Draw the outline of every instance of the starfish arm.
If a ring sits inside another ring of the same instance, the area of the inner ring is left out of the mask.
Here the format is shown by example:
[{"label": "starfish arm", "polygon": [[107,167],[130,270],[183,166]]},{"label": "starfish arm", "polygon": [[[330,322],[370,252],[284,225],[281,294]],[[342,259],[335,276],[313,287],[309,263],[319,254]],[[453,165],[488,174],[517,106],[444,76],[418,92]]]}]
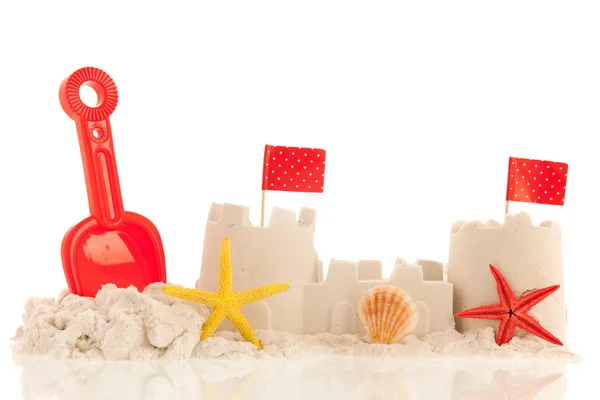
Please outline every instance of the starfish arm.
[{"label": "starfish arm", "polygon": [[495,320],[499,320],[504,318],[504,316],[508,314],[508,308],[501,305],[489,305],[485,306],[481,306],[465,310],[456,314],[457,318],[488,319]]},{"label": "starfish arm", "polygon": [[242,380],[234,389],[232,393],[228,396],[228,400],[234,400],[246,398],[247,391],[253,382],[257,373],[255,369],[254,371],[245,376]]},{"label": "starfish arm", "polygon": [[229,313],[228,317],[234,326],[245,340],[257,346],[258,350],[262,350],[262,346],[247,320],[238,308]]},{"label": "starfish arm", "polygon": [[511,375],[506,371],[495,371],[494,376],[494,381],[499,383],[496,385],[501,389],[503,393],[508,394],[512,393],[513,386],[513,379]]},{"label": "starfish arm", "polygon": [[234,294],[234,299],[239,306],[241,306],[255,302],[269,297],[285,291],[290,288],[290,284],[272,284],[238,293]]},{"label": "starfish arm", "polygon": [[165,294],[184,300],[190,301],[207,305],[213,307],[219,303],[219,299],[217,294],[200,290],[184,288],[177,286],[166,285],[161,289]]},{"label": "starfish arm", "polygon": [[527,383],[523,386],[514,391],[515,397],[518,399],[535,399],[541,390],[542,390],[563,376],[562,372],[546,376],[545,376],[534,381]]},{"label": "starfish arm", "polygon": [[501,273],[496,267],[491,264],[489,264],[490,269],[493,275],[496,282],[498,295],[500,300],[500,304],[509,308],[512,309],[514,305],[514,294],[508,283]]},{"label": "starfish arm", "polygon": [[231,258],[230,241],[229,237],[225,237],[222,241],[220,252],[219,265],[219,286],[218,290],[219,294],[231,295],[233,293],[232,284],[232,273]]},{"label": "starfish arm", "polygon": [[205,323],[203,324],[200,339],[201,341],[210,337],[214,334],[221,323],[222,323],[226,316],[226,311],[221,308],[215,308]]},{"label": "starfish arm", "polygon": [[516,318],[517,326],[522,329],[555,345],[563,346],[563,343],[557,338],[544,328],[543,328],[537,320],[528,314],[524,314],[518,313],[519,314],[514,314],[514,318]]},{"label": "starfish arm", "polygon": [[223,399],[223,397],[219,391],[217,387],[213,382],[206,381],[200,377],[199,381],[202,388],[203,395],[207,398],[213,400],[219,400]]},{"label": "starfish arm", "polygon": [[533,291],[522,296],[516,301],[515,305],[515,309],[523,313],[529,312],[532,308],[558,289],[561,285],[556,285],[544,288]]},{"label": "starfish arm", "polygon": [[498,329],[496,337],[496,342],[498,346],[505,344],[510,342],[516,331],[517,325],[514,316],[506,315],[506,317],[501,320]]}]

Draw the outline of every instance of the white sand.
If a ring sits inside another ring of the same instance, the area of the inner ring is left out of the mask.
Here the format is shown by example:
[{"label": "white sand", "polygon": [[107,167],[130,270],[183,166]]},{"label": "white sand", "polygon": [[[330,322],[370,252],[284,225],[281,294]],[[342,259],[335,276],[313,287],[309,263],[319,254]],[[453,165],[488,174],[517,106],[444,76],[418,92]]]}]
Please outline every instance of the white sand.
[{"label": "white sand", "polygon": [[23,318],[24,325],[19,327],[14,338],[14,354],[33,355],[57,359],[128,360],[208,358],[231,359],[262,359],[334,356],[352,356],[382,358],[428,358],[435,357],[484,358],[521,360],[525,358],[559,359],[565,361],[577,361],[578,357],[564,347],[556,347],[530,335],[513,339],[508,345],[496,346],[493,328],[488,327],[461,334],[454,330],[435,332],[420,338],[409,336],[400,344],[390,345],[369,344],[355,335],[295,335],[267,330],[257,330],[257,334],[264,347],[264,351],[257,351],[255,346],[242,340],[237,332],[219,332],[212,338],[199,342],[201,327],[209,313],[205,306],[176,299],[161,293],[162,284],[152,284],[141,294],[134,288],[120,289],[108,284],[92,299],[69,294],[65,291],[57,298],[32,298],[27,301]]}]

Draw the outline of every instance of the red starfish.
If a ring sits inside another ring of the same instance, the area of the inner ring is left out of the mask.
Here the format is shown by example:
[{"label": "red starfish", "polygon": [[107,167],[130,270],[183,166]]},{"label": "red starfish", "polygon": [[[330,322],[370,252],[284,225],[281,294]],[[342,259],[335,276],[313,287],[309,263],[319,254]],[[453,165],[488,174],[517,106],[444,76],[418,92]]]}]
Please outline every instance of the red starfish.
[{"label": "red starfish", "polygon": [[460,393],[465,397],[474,400],[530,400],[535,399],[540,392],[555,381],[564,375],[560,373],[547,376],[531,381],[525,382],[522,386],[515,383],[516,379],[511,376],[507,371],[497,371],[494,375],[494,388],[490,390],[476,391],[465,391]]},{"label": "red starfish", "polygon": [[455,317],[462,318],[466,318],[500,320],[496,338],[496,342],[499,346],[509,342],[514,335],[518,327],[551,343],[562,346],[562,342],[541,326],[537,320],[528,313],[533,307],[558,289],[561,285],[556,285],[532,291],[516,299],[512,290],[503,276],[497,268],[490,264],[489,266],[496,281],[497,288],[500,304],[490,305],[477,307],[457,313]]}]

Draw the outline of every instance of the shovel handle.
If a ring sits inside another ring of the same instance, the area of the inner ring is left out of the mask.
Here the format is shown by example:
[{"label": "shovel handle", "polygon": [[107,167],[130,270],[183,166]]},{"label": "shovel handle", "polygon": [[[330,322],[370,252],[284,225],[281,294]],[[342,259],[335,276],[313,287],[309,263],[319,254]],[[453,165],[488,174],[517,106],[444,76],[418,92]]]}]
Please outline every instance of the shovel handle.
[{"label": "shovel handle", "polygon": [[[60,102],[67,115],[75,121],[78,135],[84,170],[90,213],[103,228],[113,230],[119,227],[123,223],[124,211],[113,144],[112,135],[109,117],[115,109],[118,101],[118,94],[116,86],[108,74],[98,68],[86,67],[76,71],[62,82],[59,91]],[[79,88],[84,85],[90,86],[97,92],[98,102],[95,107],[90,107],[84,104],[79,95]]]}]

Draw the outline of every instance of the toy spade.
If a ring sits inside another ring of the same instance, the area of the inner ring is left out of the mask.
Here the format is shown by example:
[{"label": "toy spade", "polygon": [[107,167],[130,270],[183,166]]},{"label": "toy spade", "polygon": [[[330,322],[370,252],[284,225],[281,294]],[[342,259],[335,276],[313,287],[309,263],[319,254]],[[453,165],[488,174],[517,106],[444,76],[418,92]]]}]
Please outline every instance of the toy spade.
[{"label": "toy spade", "polygon": [[[116,108],[118,97],[117,89],[110,76],[100,69],[88,67],[76,71],[62,82],[59,92],[60,103],[67,115],[75,121],[82,158],[90,212],[90,216],[71,228],[64,237],[62,244],[62,260],[65,276],[71,293],[83,296],[94,296],[104,284],[112,283],[123,289],[133,284],[140,292],[152,282],[166,282],[165,258],[160,236],[155,226],[146,218],[138,214],[124,210],[118,176],[109,117]],[[82,102],[78,91],[83,84],[92,87],[97,93],[98,101],[96,107],[89,107]]]}]

